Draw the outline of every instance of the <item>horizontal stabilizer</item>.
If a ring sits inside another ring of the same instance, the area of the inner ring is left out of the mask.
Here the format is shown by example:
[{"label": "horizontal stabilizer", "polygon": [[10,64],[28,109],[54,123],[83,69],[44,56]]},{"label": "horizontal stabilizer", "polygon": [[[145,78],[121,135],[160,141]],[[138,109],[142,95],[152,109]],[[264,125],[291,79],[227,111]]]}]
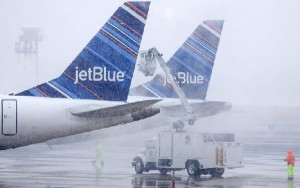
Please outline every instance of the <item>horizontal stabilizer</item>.
[{"label": "horizontal stabilizer", "polygon": [[82,117],[100,118],[105,117],[110,117],[121,116],[137,112],[146,108],[162,100],[160,99],[155,99],[153,100],[147,100],[130,103],[127,103],[115,106],[108,107],[104,107],[93,105],[82,106],[74,108],[71,109],[71,114],[75,116]]},{"label": "horizontal stabilizer", "polygon": [[[194,112],[197,119],[203,117],[214,115],[230,110],[232,107],[232,105],[231,104],[226,102],[212,101],[208,101],[204,102],[198,102],[192,103],[191,101],[191,105],[193,108]],[[162,114],[165,114],[172,117],[182,117],[187,115],[184,109],[181,104],[177,104],[175,105],[161,106]]]}]

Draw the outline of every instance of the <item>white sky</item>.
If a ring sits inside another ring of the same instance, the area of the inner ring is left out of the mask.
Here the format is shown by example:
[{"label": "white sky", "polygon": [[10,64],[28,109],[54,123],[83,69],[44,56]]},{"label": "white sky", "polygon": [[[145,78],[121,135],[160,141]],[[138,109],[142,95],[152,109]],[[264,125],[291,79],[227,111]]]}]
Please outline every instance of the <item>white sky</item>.
[{"label": "white sky", "polygon": [[[141,49],[146,49],[153,46],[157,47],[167,61],[201,21],[208,19],[225,19],[225,22],[213,73],[207,97],[208,100],[219,100],[231,102],[235,104],[294,105],[300,105],[300,1],[294,0],[191,0],[181,1],[153,0],[151,6],[143,39]],[[47,81],[60,75],[63,71],[123,1],[92,0],[0,0],[0,93],[17,92],[43,82]],[[39,25],[43,27],[44,35],[44,40],[40,45],[40,51],[38,59],[38,73],[36,72],[35,57],[25,57],[21,55],[18,62],[18,57],[14,52],[14,45],[17,41],[21,25]],[[133,87],[146,79],[137,73],[132,83]]]}]

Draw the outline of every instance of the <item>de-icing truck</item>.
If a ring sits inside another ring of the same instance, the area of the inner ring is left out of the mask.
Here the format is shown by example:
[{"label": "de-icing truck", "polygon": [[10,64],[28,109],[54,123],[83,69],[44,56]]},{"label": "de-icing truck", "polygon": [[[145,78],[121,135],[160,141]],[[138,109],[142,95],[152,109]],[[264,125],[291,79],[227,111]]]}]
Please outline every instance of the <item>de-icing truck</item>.
[{"label": "de-icing truck", "polygon": [[135,168],[136,173],[139,174],[153,170],[159,170],[161,174],[165,174],[170,171],[176,170],[177,171],[186,169],[188,174],[191,176],[197,176],[209,174],[214,177],[219,177],[223,175],[226,167],[227,169],[243,167],[242,163],[243,155],[243,147],[241,143],[235,142],[234,134],[217,134],[199,133],[180,131],[168,131],[166,132],[159,132],[157,139],[146,140],[146,146],[142,153],[141,153],[134,158],[132,164]]},{"label": "de-icing truck", "polygon": [[[222,176],[224,172],[225,168],[235,168],[242,167],[242,152],[243,148],[241,143],[235,143],[233,134],[208,134],[187,132],[183,131],[184,124],[183,121],[173,122],[173,127],[177,131],[160,132],[157,139],[154,139],[146,141],[146,149],[139,155],[134,158],[132,164],[135,168],[136,173],[140,174],[152,170],[159,170],[161,174],[165,174],[169,171],[187,169],[188,175],[195,176],[203,174],[210,174],[213,176]],[[197,117],[192,106],[187,99],[184,93],[163,59],[162,56],[155,47],[145,51],[140,52],[140,57],[139,68],[146,76],[154,74],[156,67],[156,62],[158,62],[165,73],[168,80],[179,98],[187,118],[190,125],[194,124]]]}]

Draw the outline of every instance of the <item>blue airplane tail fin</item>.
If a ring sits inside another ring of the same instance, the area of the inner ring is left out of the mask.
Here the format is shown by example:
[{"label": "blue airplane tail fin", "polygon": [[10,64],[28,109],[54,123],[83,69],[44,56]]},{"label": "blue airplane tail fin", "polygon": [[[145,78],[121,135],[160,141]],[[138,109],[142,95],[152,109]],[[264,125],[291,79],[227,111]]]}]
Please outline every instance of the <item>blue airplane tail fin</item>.
[{"label": "blue airplane tail fin", "polygon": [[[196,29],[176,52],[167,63],[168,66],[173,75],[188,99],[196,99],[205,100],[210,79],[215,60],[219,42],[220,39],[224,21],[222,20],[208,20],[200,24]],[[178,97],[171,85],[164,75],[158,74],[152,80],[148,82],[133,88],[130,91],[130,95],[137,96],[157,97],[166,98],[176,98]]]},{"label": "blue airplane tail fin", "polygon": [[116,101],[126,101],[127,99],[136,62],[148,13],[150,2],[140,2],[127,2],[120,6],[116,11],[79,54],[61,75],[57,78],[19,93],[15,95],[22,96],[33,96],[59,98],[88,99],[92,99]]}]

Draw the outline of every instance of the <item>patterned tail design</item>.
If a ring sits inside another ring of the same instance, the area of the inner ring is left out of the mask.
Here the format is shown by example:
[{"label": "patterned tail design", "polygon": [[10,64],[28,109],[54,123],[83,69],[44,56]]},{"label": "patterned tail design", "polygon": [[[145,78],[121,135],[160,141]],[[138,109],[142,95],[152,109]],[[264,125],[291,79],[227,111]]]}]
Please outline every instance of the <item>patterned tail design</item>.
[{"label": "patterned tail design", "polygon": [[139,49],[150,4],[150,2],[125,2],[113,15],[80,53],[65,71],[57,78],[17,94],[19,96],[33,96],[59,98],[88,99],[119,101],[126,101],[128,96],[132,78]]},{"label": "patterned tail design", "polygon": [[[222,20],[208,20],[200,24],[197,28],[171,58],[167,63],[168,66],[188,99],[196,99],[205,100],[208,87],[215,59],[223,25],[224,21]],[[137,96],[157,97],[166,98],[177,98],[177,95],[173,89],[173,88],[164,75],[157,74],[151,81],[138,86],[130,90],[130,95]]]}]

